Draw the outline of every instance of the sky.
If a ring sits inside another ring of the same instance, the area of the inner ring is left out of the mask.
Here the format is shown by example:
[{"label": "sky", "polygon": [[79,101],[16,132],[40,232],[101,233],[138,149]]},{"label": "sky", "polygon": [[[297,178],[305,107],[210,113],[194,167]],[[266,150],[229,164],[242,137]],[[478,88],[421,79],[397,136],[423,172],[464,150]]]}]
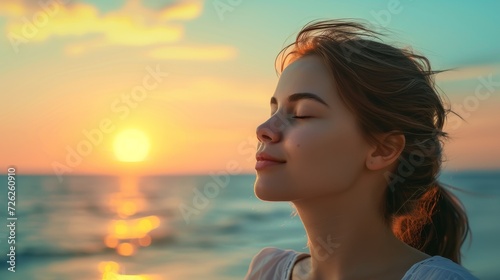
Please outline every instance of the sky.
[{"label": "sky", "polygon": [[323,1],[275,0],[139,1],[1,0],[0,5],[0,130],[2,134],[0,150],[0,173],[6,173],[8,166],[15,166],[19,174],[118,174],[127,173],[150,174],[237,174],[254,173],[257,140],[255,130],[270,115],[269,99],[273,95],[278,79],[274,66],[274,59],[283,46],[293,41],[295,35],[307,23],[315,19],[344,18],[361,19],[390,32],[386,42],[406,46],[428,57],[435,69],[456,68],[436,76],[438,87],[446,96],[451,107],[461,114],[467,122],[459,121],[451,115],[445,129],[452,139],[445,143],[445,170],[486,169],[500,169],[500,157],[500,36],[498,32],[500,1],[491,1],[478,4],[471,1]]}]

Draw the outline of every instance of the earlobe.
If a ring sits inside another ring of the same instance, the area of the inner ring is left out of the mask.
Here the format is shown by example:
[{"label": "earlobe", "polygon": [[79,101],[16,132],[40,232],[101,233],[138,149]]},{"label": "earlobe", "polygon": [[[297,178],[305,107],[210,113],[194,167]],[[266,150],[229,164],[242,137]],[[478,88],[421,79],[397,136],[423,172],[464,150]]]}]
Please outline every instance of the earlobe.
[{"label": "earlobe", "polygon": [[386,167],[390,165],[397,160],[400,155],[404,149],[405,145],[405,137],[403,133],[397,132],[391,132],[378,137],[379,143],[372,148],[366,160],[366,167],[370,170],[378,170]]}]

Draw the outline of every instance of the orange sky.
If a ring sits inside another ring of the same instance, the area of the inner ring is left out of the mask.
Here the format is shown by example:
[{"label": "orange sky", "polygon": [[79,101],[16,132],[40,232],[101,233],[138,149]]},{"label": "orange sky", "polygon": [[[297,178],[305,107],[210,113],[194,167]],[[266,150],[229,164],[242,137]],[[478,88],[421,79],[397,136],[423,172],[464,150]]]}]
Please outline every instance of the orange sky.
[{"label": "orange sky", "polygon": [[[0,97],[0,129],[3,133],[0,158],[1,174],[11,165],[16,166],[19,174],[63,172],[67,174],[93,173],[104,174],[131,173],[149,174],[202,173],[213,172],[254,173],[254,155],[257,141],[254,128],[269,116],[269,99],[277,82],[273,66],[275,56],[291,32],[297,32],[303,22],[289,26],[273,37],[280,37],[268,45],[245,37],[244,33],[228,36],[224,28],[241,19],[219,17],[215,8],[202,1],[181,1],[154,9],[132,0],[117,8],[104,8],[89,3],[59,4],[45,10],[29,1],[11,1],[0,2],[0,27],[3,31],[1,78],[2,93]],[[461,107],[468,124],[451,122],[446,129],[454,139],[444,147],[449,161],[444,165],[448,169],[500,169],[500,111],[500,63],[478,63],[462,66],[461,70],[438,75],[439,86],[447,93],[453,106]],[[129,128],[141,129],[150,140],[150,153],[143,162],[130,163],[117,161],[113,149],[113,141],[118,133]],[[34,15],[44,15],[48,18],[40,17],[35,29],[30,30],[23,18],[34,23]],[[75,158],[77,149],[92,149],[86,155]]]}]

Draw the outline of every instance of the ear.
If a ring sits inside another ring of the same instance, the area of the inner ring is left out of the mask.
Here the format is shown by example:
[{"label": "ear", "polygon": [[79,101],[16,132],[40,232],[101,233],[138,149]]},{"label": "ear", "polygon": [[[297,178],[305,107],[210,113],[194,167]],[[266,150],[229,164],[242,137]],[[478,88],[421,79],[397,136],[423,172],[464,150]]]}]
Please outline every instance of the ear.
[{"label": "ear", "polygon": [[385,168],[389,166],[396,161],[402,152],[405,146],[405,137],[403,133],[399,132],[390,132],[376,136],[381,144],[374,145],[369,151],[365,162],[366,166],[369,170],[379,170]]}]

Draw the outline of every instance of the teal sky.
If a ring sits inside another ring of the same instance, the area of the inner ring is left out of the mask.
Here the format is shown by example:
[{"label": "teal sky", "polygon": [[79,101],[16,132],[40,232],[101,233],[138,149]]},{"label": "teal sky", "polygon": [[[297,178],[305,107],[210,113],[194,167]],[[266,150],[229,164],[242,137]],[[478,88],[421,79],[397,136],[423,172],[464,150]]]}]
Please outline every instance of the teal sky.
[{"label": "teal sky", "polygon": [[[246,52],[256,53],[267,50],[273,56],[288,36],[296,33],[306,22],[319,18],[361,18],[386,27],[399,35],[395,40],[410,44],[430,57],[437,67],[450,67],[500,62],[500,1],[482,1],[481,3],[472,1],[386,1],[304,1],[294,0],[256,1],[242,0],[233,10],[224,13],[223,21],[218,18],[214,6],[218,1],[206,1],[203,16],[187,24],[187,39],[195,41],[214,41],[235,44]],[[389,13],[388,6],[390,2],[398,3],[395,13]],[[389,14],[390,18],[385,17]]]}]

